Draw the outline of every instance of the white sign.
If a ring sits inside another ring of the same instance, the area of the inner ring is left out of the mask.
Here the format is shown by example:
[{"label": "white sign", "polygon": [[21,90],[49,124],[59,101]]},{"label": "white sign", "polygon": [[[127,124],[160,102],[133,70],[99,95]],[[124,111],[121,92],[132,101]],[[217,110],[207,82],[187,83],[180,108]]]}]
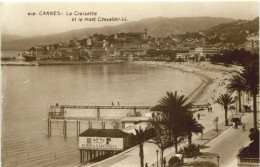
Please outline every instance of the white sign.
[{"label": "white sign", "polygon": [[123,150],[123,138],[118,138],[100,137],[79,137],[79,148],[93,150]]}]

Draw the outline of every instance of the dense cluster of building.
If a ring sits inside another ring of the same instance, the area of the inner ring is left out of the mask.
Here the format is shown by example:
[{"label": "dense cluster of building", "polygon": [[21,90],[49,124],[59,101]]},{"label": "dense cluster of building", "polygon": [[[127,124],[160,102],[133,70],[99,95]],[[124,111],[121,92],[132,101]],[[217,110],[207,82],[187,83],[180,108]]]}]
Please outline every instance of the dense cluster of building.
[{"label": "dense cluster of building", "polygon": [[[62,60],[99,60],[103,61],[126,60],[130,61],[133,60],[156,60],[161,59],[166,60],[170,60],[170,57],[176,60],[197,60],[208,59],[212,55],[219,53],[223,50],[231,50],[237,48],[241,49],[242,48],[253,52],[258,51],[259,41],[258,34],[248,34],[247,41],[246,43],[240,46],[236,46],[232,43],[220,43],[213,45],[207,45],[205,39],[205,38],[194,39],[186,38],[181,38],[177,35],[171,35],[167,37],[159,37],[155,38],[148,35],[148,30],[144,28],[144,32],[118,33],[109,35],[97,34],[85,37],[81,39],[75,38],[66,43],[67,42],[61,42],[50,45],[39,45],[31,47],[28,51],[21,52],[21,55],[29,60],[47,60],[51,59]],[[150,55],[148,51],[153,51],[157,54]],[[165,52],[159,52],[161,51],[167,51],[171,54],[164,55]],[[201,36],[206,35],[201,32],[200,31]]]}]

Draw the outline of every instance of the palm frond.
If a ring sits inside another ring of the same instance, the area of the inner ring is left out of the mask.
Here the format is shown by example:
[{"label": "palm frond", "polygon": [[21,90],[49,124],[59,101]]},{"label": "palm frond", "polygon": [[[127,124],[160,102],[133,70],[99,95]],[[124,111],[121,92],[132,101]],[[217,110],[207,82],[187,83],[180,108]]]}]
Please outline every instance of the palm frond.
[{"label": "palm frond", "polygon": [[232,98],[230,94],[223,94],[217,99],[217,103],[218,103],[224,106],[225,107],[227,107],[232,104],[236,102],[235,101],[233,97]]},{"label": "palm frond", "polygon": [[249,65],[245,66],[241,73],[240,72],[240,76],[242,79],[243,83],[245,86],[245,91],[253,95],[255,95],[259,94],[259,67],[256,63],[255,65]]},{"label": "palm frond", "polygon": [[227,86],[228,93],[238,92],[245,91],[246,87],[244,83],[244,81],[242,77],[238,75],[234,75],[231,79],[229,84]]}]

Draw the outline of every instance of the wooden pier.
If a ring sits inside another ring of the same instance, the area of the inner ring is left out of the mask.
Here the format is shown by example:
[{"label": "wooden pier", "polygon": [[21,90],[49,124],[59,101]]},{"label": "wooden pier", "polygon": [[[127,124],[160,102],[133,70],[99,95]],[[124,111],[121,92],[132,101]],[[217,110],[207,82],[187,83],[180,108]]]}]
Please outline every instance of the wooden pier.
[{"label": "wooden pier", "polygon": [[[61,105],[55,104],[57,105],[50,105],[50,109],[48,113],[48,136],[51,136],[51,122],[56,121],[63,121],[63,131],[64,137],[67,137],[67,121],[76,121],[77,123],[77,135],[80,134],[80,122],[88,122],[89,126],[89,128],[92,128],[92,122],[101,122],[101,126],[104,130],[105,128],[105,122],[115,122],[116,125],[114,127],[115,129],[119,129],[118,124],[120,124],[121,119],[119,118],[101,118],[100,115],[100,110],[103,109],[115,109],[120,110],[125,109],[129,109],[134,111],[134,113],[139,109],[145,110],[149,110],[153,107],[151,106],[86,106],[66,105]],[[97,114],[96,117],[66,117],[66,109],[95,109]]]},{"label": "wooden pier", "polygon": [[46,61],[38,61],[38,65],[41,66],[64,66],[79,65],[102,65],[117,64],[126,64],[129,62],[127,61],[95,61],[91,62],[87,61],[79,62],[62,62],[48,61],[44,62]]},{"label": "wooden pier", "polygon": [[[134,111],[135,113],[137,109],[142,110],[150,110],[154,109],[154,106],[119,106],[121,105],[113,106],[115,105],[107,106],[100,105],[96,106],[87,106],[69,105],[61,105],[55,104],[57,105],[50,105],[50,108],[48,116],[49,116],[48,119],[65,119],[65,114],[66,110],[64,109],[96,109],[97,111],[97,117],[95,118],[99,119],[100,117],[100,110],[103,109],[118,109],[116,110],[125,109],[129,109]],[[201,104],[197,105],[192,105],[192,108],[196,108],[200,110],[204,110],[202,109],[207,108],[211,105],[209,104]],[[91,119],[93,119],[92,117]]]},{"label": "wooden pier", "polygon": [[57,109],[57,108],[61,108],[59,109],[63,110],[67,108],[76,109],[150,109],[154,107],[152,106],[119,106],[121,105],[114,106],[116,105],[106,106],[101,105],[99,106],[86,106],[70,105],[50,105],[50,111],[53,111]]},{"label": "wooden pier", "polygon": [[[99,105],[95,106],[88,106],[68,105],[61,105],[57,104],[55,105],[50,105],[50,109],[48,113],[48,120],[47,118],[48,124],[48,136],[51,136],[51,129],[52,131],[51,125],[52,121],[63,121],[63,133],[64,137],[67,137],[67,121],[74,121],[78,124],[76,124],[77,128],[75,131],[77,132],[77,135],[80,134],[80,123],[83,122],[88,122],[89,128],[92,128],[92,122],[100,122],[102,129],[105,129],[105,122],[114,122],[114,129],[118,129],[120,124],[121,123],[122,123],[120,118],[104,118],[100,117],[100,112],[103,108],[103,110],[108,109],[114,109],[119,111],[124,109],[133,110],[135,114],[137,110],[147,110],[151,111],[155,107],[153,106],[121,106],[117,105],[117,106],[112,105],[108,106]],[[96,110],[96,117],[67,117],[66,114],[66,109],[92,109]],[[192,108],[195,108],[199,110],[202,110],[209,107],[211,105],[207,104],[199,104],[197,105],[193,105]]]}]

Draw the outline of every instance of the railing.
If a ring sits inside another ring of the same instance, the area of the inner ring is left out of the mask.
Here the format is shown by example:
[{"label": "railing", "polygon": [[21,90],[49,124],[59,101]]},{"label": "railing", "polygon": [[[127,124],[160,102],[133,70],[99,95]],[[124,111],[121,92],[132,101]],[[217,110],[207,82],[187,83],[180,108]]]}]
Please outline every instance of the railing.
[{"label": "railing", "polygon": [[84,62],[76,61],[72,62],[74,61],[39,61],[38,64],[40,66],[50,66],[54,65],[52,66],[67,65],[95,65],[110,64],[125,64],[129,62],[127,61],[98,61],[90,62],[82,61]]},{"label": "railing", "polygon": [[255,163],[259,164],[260,162],[259,158],[240,158],[240,163]]},{"label": "railing", "polygon": [[[69,105],[51,105],[50,108],[53,109],[59,108],[63,109],[67,108],[78,109],[151,109],[155,106],[113,106],[115,105],[107,106],[85,106]],[[193,105],[192,108],[206,108],[210,106],[208,104],[204,104],[202,105]]]},{"label": "railing", "polygon": [[[61,105],[55,104],[57,105],[50,105],[50,110],[48,114],[49,118],[52,119],[59,119],[64,118],[66,114],[66,110],[64,109],[97,109],[97,114],[99,114],[101,108],[102,109],[130,109],[134,110],[134,114],[128,113],[127,115],[128,117],[135,116],[141,116],[141,114],[135,110],[150,110],[154,107],[152,106],[113,106],[115,105],[107,106],[86,106],[68,105]],[[193,105],[192,108],[197,108],[202,109],[208,107],[207,103],[206,105]],[[99,117],[98,115],[97,117]]]},{"label": "railing", "polygon": [[61,108],[66,109],[64,108],[80,109],[150,109],[153,107],[151,106],[84,106],[68,105],[51,105],[50,108],[52,109],[57,108]]}]

